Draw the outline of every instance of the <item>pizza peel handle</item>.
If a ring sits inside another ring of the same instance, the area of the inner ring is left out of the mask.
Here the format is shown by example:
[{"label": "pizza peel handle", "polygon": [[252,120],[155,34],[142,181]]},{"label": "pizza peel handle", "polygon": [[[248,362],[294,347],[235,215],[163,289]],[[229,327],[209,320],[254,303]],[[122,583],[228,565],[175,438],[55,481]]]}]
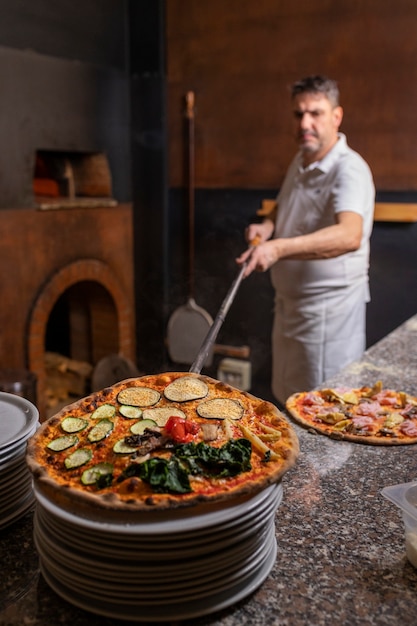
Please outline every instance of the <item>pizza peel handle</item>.
[{"label": "pizza peel handle", "polygon": [[[188,124],[188,178],[189,182],[188,189],[189,229],[189,254],[188,299],[186,304],[176,309],[169,319],[167,331],[167,345],[170,358],[173,362],[189,364],[193,362],[196,353],[202,341],[214,320],[206,310],[196,304],[194,294],[194,266],[195,248],[194,233],[195,229],[194,164],[195,160],[194,155],[194,111],[195,97],[194,92],[190,91],[186,95],[186,116]],[[211,365],[212,351],[207,352],[206,364]]]},{"label": "pizza peel handle", "polygon": [[[193,363],[190,368],[189,372],[199,374],[206,360],[207,356],[212,349],[218,334],[242,281],[243,277],[250,255],[249,256],[242,266],[229,289],[215,318],[203,342]],[[251,253],[258,242],[258,241],[251,241]]]}]

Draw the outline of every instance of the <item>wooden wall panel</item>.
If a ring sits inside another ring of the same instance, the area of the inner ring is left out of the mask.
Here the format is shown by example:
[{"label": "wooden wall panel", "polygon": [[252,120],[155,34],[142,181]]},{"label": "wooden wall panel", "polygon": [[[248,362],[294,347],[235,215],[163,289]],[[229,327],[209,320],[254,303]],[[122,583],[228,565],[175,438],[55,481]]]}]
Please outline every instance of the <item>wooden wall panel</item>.
[{"label": "wooden wall panel", "polygon": [[361,153],[371,165],[378,190],[417,190],[417,116],[415,112],[417,97],[417,3],[413,0],[346,0],[317,0],[313,3],[307,0],[211,0],[168,0],[167,5],[167,33],[170,185],[175,187],[185,185],[184,154],[186,147],[184,121],[184,95],[189,88],[196,92],[196,186],[204,188],[274,188],[279,187],[296,146],[293,140],[288,88],[294,80],[311,73],[325,73],[338,80],[345,112],[342,130],[347,134],[350,145]]}]

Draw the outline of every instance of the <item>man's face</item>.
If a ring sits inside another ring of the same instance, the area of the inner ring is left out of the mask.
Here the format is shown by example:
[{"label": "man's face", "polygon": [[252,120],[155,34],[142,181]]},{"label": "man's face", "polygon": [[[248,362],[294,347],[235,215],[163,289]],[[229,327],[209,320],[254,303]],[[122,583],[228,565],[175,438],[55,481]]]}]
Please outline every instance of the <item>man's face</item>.
[{"label": "man's face", "polygon": [[294,97],[292,101],[295,127],[296,138],[303,155],[303,164],[307,165],[323,158],[328,151],[334,146],[337,140],[337,133],[342,120],[343,114],[342,108],[339,106],[334,107],[326,96],[322,94],[304,93]]}]

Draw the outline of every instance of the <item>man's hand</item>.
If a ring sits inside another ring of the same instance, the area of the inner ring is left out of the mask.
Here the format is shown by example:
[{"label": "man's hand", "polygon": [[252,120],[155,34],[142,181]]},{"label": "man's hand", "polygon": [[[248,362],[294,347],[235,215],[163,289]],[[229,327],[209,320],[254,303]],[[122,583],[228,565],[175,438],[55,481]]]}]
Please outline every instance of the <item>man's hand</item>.
[{"label": "man's hand", "polygon": [[258,235],[263,243],[259,244],[253,251],[247,250],[235,260],[240,266],[248,259],[247,266],[243,276],[246,277],[254,271],[266,271],[277,261],[284,258],[289,259],[310,260],[332,258],[357,249],[360,244],[362,233],[362,217],[358,214],[346,211],[337,214],[335,224],[312,233],[291,238],[272,239],[268,241],[264,238],[268,233],[272,234],[273,224],[268,220],[260,224],[254,224],[249,226],[246,232],[248,237],[254,237]]},{"label": "man's hand", "polygon": [[274,223],[270,219],[266,219],[260,223],[255,223],[248,226],[245,232],[245,236],[248,243],[251,245],[253,241],[257,241],[258,243],[262,243],[268,240],[272,236],[274,229]]},{"label": "man's hand", "polygon": [[243,275],[245,277],[249,276],[254,271],[262,272],[267,270],[280,258],[279,253],[279,242],[283,240],[278,240],[278,239],[265,242],[257,245],[253,248],[250,248],[243,253],[235,260],[240,266],[247,262],[247,266]]}]

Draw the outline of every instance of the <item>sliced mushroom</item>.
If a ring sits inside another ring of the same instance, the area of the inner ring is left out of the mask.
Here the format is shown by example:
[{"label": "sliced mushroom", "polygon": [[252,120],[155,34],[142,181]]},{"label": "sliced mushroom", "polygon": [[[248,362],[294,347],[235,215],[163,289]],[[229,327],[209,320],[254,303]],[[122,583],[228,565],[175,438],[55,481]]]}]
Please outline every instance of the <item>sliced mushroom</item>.
[{"label": "sliced mushroom", "polygon": [[201,425],[201,428],[204,442],[213,441],[217,440],[218,434],[218,430],[219,428],[217,424],[213,423],[205,423]]}]

